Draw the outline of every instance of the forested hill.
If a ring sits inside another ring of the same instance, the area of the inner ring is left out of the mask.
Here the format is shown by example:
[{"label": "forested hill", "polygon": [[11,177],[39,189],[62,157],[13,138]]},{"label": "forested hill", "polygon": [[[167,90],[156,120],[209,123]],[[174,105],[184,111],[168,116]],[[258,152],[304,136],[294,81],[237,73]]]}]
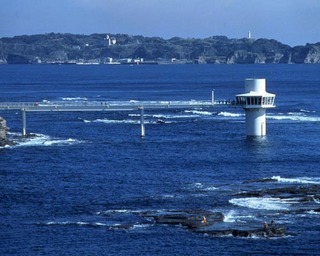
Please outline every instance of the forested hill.
[{"label": "forested hill", "polygon": [[141,64],[172,63],[204,63],[225,64],[286,63],[320,63],[320,43],[291,47],[275,40],[265,39],[230,39],[224,36],[215,36],[203,39],[175,37],[167,40],[162,38],[156,37],[132,36],[124,34],[101,34],[83,35],[48,33],[50,34],[17,36],[10,38],[0,38],[0,64],[9,64],[28,63],[32,64],[41,63],[92,64],[117,63],[128,64],[132,63]]}]

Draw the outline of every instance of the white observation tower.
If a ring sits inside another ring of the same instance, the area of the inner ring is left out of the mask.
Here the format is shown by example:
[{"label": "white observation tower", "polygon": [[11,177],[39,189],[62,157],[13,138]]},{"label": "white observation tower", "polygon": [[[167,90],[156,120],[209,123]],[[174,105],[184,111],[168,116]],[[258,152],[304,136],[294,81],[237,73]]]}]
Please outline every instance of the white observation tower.
[{"label": "white observation tower", "polygon": [[274,102],[275,98],[275,94],[273,94],[266,92],[266,79],[255,79],[249,78],[245,80],[245,93],[236,95],[236,105],[240,105],[244,108],[246,117],[246,136],[266,136],[266,109],[275,107]]}]

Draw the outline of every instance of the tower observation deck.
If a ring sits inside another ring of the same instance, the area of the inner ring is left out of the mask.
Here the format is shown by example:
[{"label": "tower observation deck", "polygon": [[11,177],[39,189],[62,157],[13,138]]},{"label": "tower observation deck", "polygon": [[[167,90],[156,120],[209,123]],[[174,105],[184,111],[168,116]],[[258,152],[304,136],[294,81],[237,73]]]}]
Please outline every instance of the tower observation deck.
[{"label": "tower observation deck", "polygon": [[236,100],[235,104],[243,107],[245,111],[246,121],[246,134],[249,136],[266,136],[266,109],[275,107],[274,103],[275,99],[275,94],[273,94],[266,92],[266,79],[254,79],[250,78],[245,80],[245,93],[236,95]]}]

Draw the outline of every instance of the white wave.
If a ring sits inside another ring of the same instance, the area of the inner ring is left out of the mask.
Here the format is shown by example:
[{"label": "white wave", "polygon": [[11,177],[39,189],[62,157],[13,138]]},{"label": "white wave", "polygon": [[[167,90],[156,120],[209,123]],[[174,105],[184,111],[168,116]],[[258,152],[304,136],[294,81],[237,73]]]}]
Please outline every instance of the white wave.
[{"label": "white wave", "polygon": [[186,110],[185,113],[192,113],[198,115],[213,115],[213,113],[208,111],[193,110]]},{"label": "white wave", "polygon": [[94,225],[97,226],[103,226],[101,227],[107,226],[107,224],[98,222],[95,222]]},{"label": "white wave", "polygon": [[130,229],[145,228],[152,226],[152,224],[134,224],[134,225],[130,227]]},{"label": "white wave", "polygon": [[230,199],[229,201],[230,203],[235,205],[254,209],[275,210],[288,210],[293,202],[290,201],[290,202],[283,200],[279,198],[271,198],[251,197],[249,198],[242,198]]},{"label": "white wave", "polygon": [[301,112],[312,113],[316,113],[316,111],[314,110],[310,110],[300,109]]},{"label": "white wave", "polygon": [[316,198],[312,197],[314,202],[318,204],[320,204],[320,200],[318,199],[314,199]]},{"label": "white wave", "polygon": [[320,184],[320,178],[312,177],[306,177],[288,178],[283,178],[279,176],[272,176],[271,179],[276,180],[279,182],[286,183],[295,183],[312,184]]},{"label": "white wave", "polygon": [[237,213],[233,210],[229,211],[228,213],[224,215],[225,219],[224,217],[224,222],[228,222],[231,223],[236,222],[235,217],[235,213]]},{"label": "white wave", "polygon": [[308,214],[320,215],[320,212],[316,212],[313,210],[307,211]]},{"label": "white wave", "polygon": [[210,191],[217,190],[218,188],[214,186],[210,185],[206,185],[199,182],[197,183],[195,183],[188,186],[188,188],[194,190],[194,189],[202,191]]},{"label": "white wave", "polygon": [[196,183],[193,185],[197,188],[202,188],[203,186],[203,184],[201,183]]},{"label": "white wave", "polygon": [[59,145],[57,146],[71,145],[75,144],[82,143],[82,141],[70,138],[67,139],[53,138],[47,135],[41,134],[35,134],[30,137],[24,138],[22,138],[22,137],[16,140],[15,141],[16,144],[11,147],[17,147],[36,146],[54,146]]},{"label": "white wave", "polygon": [[232,117],[241,117],[245,115],[243,114],[237,113],[225,112],[219,112],[218,114],[219,116]]},{"label": "white wave", "polygon": [[98,215],[106,215],[110,214],[125,213],[130,213],[134,211],[123,209],[117,209],[115,210],[111,210],[99,211],[95,213]]},{"label": "white wave", "polygon": [[80,222],[82,221],[77,222],[65,221],[50,221],[43,224],[48,225],[77,225],[81,226],[85,225],[89,225],[89,223],[85,222]]},{"label": "white wave", "polygon": [[120,120],[104,119],[97,119],[92,121],[93,122],[97,122],[111,124],[139,124],[140,122],[140,120],[133,120],[127,119],[129,120]]},{"label": "white wave", "polygon": [[95,222],[91,223],[92,222],[76,221],[48,221],[50,222],[45,222],[44,225],[48,225],[63,226],[82,226],[99,227],[103,227],[108,226],[107,224],[99,222]]},{"label": "white wave", "polygon": [[230,210],[230,211],[224,214],[224,222],[232,223],[239,222],[245,222],[249,219],[255,219],[256,217],[252,215],[241,215],[238,211],[232,210]]},{"label": "white wave", "polygon": [[85,97],[65,97],[61,98],[63,101],[84,101],[89,100]]},{"label": "white wave", "polygon": [[205,187],[204,190],[207,191],[211,191],[219,189],[214,186],[207,186],[209,187]]},{"label": "white wave", "polygon": [[320,122],[320,117],[316,116],[307,116],[302,113],[291,113],[291,112],[286,115],[287,114],[271,115],[267,115],[267,118],[270,119],[277,120],[281,120],[286,121],[286,120],[298,122]]}]

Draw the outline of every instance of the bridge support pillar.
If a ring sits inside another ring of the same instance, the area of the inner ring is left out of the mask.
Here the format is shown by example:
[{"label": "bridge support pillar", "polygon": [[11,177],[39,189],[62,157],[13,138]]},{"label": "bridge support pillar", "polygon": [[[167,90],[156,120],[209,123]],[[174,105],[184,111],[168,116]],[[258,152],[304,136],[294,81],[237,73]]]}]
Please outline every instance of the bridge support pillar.
[{"label": "bridge support pillar", "polygon": [[212,90],[211,95],[211,103],[213,107],[214,105],[214,90]]},{"label": "bridge support pillar", "polygon": [[142,107],[140,107],[141,112],[140,113],[140,118],[141,134],[141,138],[144,138],[145,137],[145,133],[144,118],[144,108]]},{"label": "bridge support pillar", "polygon": [[24,109],[22,109],[22,136],[26,137],[24,136],[26,136],[26,110]]}]

